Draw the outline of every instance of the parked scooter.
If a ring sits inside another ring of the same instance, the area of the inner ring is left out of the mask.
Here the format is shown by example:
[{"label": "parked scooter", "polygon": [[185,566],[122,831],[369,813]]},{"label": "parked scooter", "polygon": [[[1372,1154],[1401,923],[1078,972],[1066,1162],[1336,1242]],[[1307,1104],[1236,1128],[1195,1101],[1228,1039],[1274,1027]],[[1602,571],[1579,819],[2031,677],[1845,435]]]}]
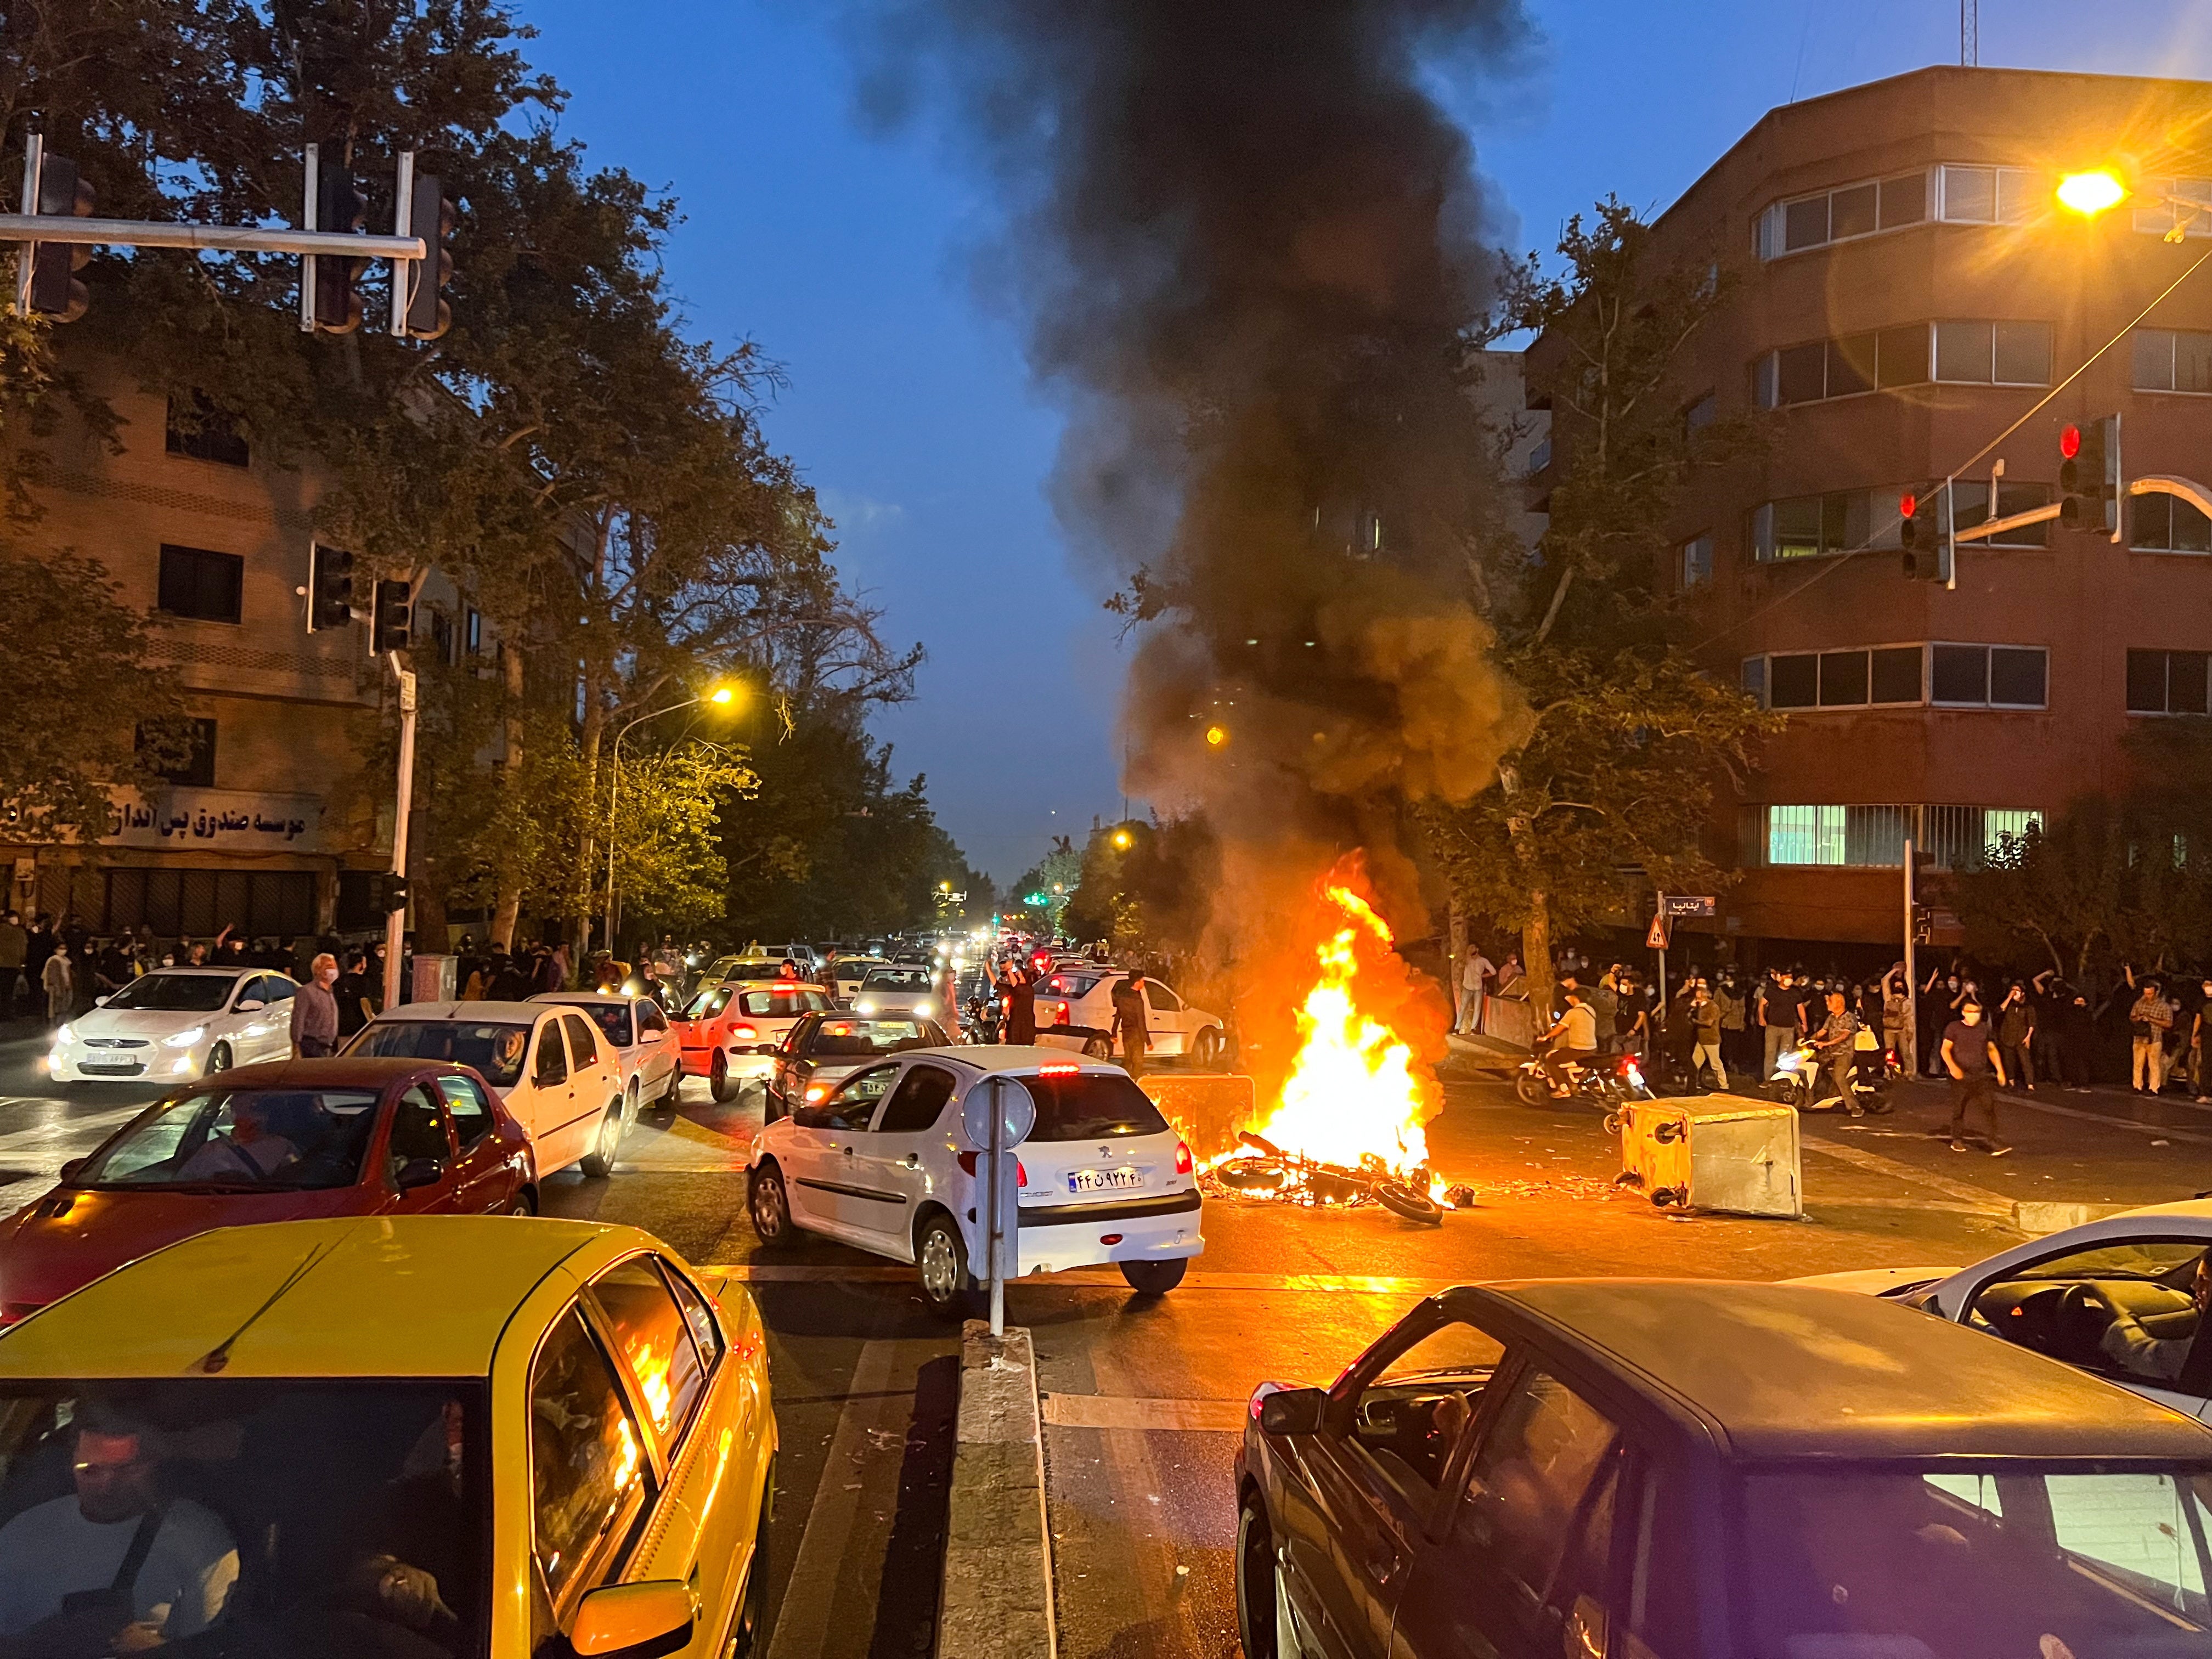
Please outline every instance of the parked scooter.
[{"label": "parked scooter", "polygon": [[1626,1100],[1649,1100],[1654,1096],[1634,1055],[1597,1055],[1590,1065],[1578,1066],[1570,1079],[1570,1093],[1564,1097],[1554,1095],[1551,1079],[1542,1068],[1540,1050],[1516,1067],[1515,1087],[1516,1097],[1524,1105],[1543,1105],[1564,1098],[1582,1102],[1610,1112]]},{"label": "parked scooter", "polygon": [[[1775,1073],[1766,1085],[1767,1097],[1802,1112],[1849,1110],[1833,1088],[1832,1079],[1810,1042],[1785,1048],[1778,1057]],[[1887,1114],[1893,1109],[1888,1097],[1899,1075],[1897,1056],[1872,1041],[1873,1033],[1862,1030],[1860,1036],[1869,1046],[1855,1048],[1852,1086],[1856,1110],[1869,1114]]]}]

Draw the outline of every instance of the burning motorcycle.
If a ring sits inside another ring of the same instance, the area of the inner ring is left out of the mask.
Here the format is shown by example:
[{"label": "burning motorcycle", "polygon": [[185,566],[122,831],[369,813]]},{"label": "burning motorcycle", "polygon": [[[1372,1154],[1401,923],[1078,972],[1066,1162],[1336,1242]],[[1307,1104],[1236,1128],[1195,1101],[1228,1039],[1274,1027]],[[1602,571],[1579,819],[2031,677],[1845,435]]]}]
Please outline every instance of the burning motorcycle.
[{"label": "burning motorcycle", "polygon": [[[1835,1090],[1812,1044],[1804,1043],[1785,1049],[1778,1056],[1775,1073],[1765,1085],[1768,1099],[1791,1106],[1800,1111],[1844,1111],[1849,1109]],[[1855,1048],[1852,1087],[1856,1109],[1868,1114],[1887,1114],[1893,1109],[1888,1097],[1899,1074],[1895,1053],[1874,1045]],[[1862,1038],[1871,1038],[1871,1032],[1861,1031]]]},{"label": "burning motorcycle", "polygon": [[1644,1100],[1655,1097],[1634,1055],[1597,1056],[1592,1064],[1579,1066],[1571,1079],[1567,1096],[1554,1095],[1551,1079],[1543,1068],[1544,1053],[1540,1050],[1517,1066],[1514,1083],[1516,1097],[1525,1105],[1538,1106],[1564,1099],[1581,1102],[1609,1112],[1626,1100]]},{"label": "burning motorcycle", "polygon": [[1231,1193],[1253,1197],[1272,1197],[1316,1205],[1353,1206],[1372,1200],[1404,1219],[1440,1227],[1445,1209],[1429,1192],[1429,1170],[1419,1168],[1403,1179],[1370,1154],[1357,1168],[1322,1163],[1287,1152],[1249,1130],[1239,1134],[1238,1140],[1251,1154],[1218,1164],[1208,1174]]}]

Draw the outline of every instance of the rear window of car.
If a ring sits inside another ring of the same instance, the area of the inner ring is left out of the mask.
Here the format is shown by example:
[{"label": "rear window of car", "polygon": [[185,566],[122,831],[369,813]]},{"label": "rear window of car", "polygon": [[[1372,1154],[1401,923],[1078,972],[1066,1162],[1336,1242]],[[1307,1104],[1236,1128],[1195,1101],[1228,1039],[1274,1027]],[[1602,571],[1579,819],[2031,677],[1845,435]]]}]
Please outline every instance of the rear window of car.
[{"label": "rear window of car", "polygon": [[511,1024],[458,1020],[379,1019],[365,1027],[345,1052],[350,1056],[369,1058],[396,1057],[447,1060],[471,1067],[500,1089],[513,1087],[519,1080],[532,1027]]},{"label": "rear window of car", "polygon": [[1101,976],[1073,974],[1054,974],[1048,977],[1040,988],[1044,992],[1073,999],[1080,999],[1089,994],[1100,981]]},{"label": "rear window of car", "polygon": [[752,1018],[793,1018],[819,1007],[817,1000],[806,993],[779,991],[749,991],[740,994],[738,1000],[740,1012]]},{"label": "rear window of car", "polygon": [[605,1035],[611,1042],[618,1048],[629,1047],[634,1042],[629,1004],[623,1001],[609,1001],[581,1005],[583,1010]]},{"label": "rear window of car", "polygon": [[1020,1079],[1036,1103],[1036,1122],[1028,1139],[1037,1141],[1079,1141],[1101,1137],[1126,1137],[1164,1133],[1169,1127],[1155,1103],[1124,1073],[1103,1071],[1030,1076]]},{"label": "rear window of car", "polygon": [[813,1057],[858,1057],[899,1052],[910,1048],[930,1046],[933,1040],[920,1022],[895,1020],[854,1021],[839,1020],[825,1022],[817,1029],[805,1051]]}]

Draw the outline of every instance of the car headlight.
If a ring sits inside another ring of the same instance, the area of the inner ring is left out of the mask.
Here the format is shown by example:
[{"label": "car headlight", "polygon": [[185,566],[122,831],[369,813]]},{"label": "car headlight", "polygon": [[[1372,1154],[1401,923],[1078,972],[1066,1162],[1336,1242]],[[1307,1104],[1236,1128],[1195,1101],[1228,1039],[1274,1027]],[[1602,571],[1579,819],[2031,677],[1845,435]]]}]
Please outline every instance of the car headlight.
[{"label": "car headlight", "polygon": [[76,1036],[70,1025],[65,1023],[58,1028],[54,1035],[58,1043],[69,1043],[77,1041]]},{"label": "car headlight", "polygon": [[195,1045],[207,1036],[206,1026],[198,1026],[161,1039],[163,1047],[173,1048],[188,1048]]},{"label": "car headlight", "polygon": [[862,1000],[854,1004],[854,1012],[864,1016],[872,1016],[877,1012],[877,1006],[872,1000]]},{"label": "car headlight", "polygon": [[933,1005],[930,1001],[925,1000],[915,1004],[913,1012],[916,1018],[927,1019],[933,1017],[934,1012]]}]

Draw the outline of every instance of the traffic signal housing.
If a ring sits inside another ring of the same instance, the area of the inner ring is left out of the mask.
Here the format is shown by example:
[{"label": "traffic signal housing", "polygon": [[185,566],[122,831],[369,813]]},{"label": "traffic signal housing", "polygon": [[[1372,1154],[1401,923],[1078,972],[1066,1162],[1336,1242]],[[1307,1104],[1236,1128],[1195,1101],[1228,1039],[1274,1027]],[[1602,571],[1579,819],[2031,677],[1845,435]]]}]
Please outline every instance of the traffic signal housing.
[{"label": "traffic signal housing", "polygon": [[[76,275],[90,261],[89,244],[40,240],[33,255],[29,298],[30,311],[60,323],[74,322],[88,309],[88,289]],[[48,154],[41,159],[37,211],[42,216],[88,217],[94,212],[94,194],[89,183],[82,179],[76,162]]]},{"label": "traffic signal housing", "polygon": [[[319,253],[313,262],[313,317],[316,331],[343,334],[357,331],[363,319],[363,303],[358,283],[367,263],[366,259]],[[366,228],[366,204],[348,169],[340,165],[323,167],[317,195],[316,230],[360,234]]]},{"label": "traffic signal housing", "polygon": [[1953,550],[1949,538],[1944,532],[1939,501],[1940,486],[1928,485],[1899,495],[1900,538],[1903,572],[1907,580],[1949,583],[1952,578]]},{"label": "traffic signal housing", "polygon": [[373,649],[377,654],[407,650],[411,641],[411,584],[404,580],[377,581],[374,587],[373,620]]},{"label": "traffic signal housing", "polygon": [[353,554],[315,544],[311,545],[309,632],[349,625],[356,620],[352,606],[354,594]]},{"label": "traffic signal housing", "polygon": [[459,220],[455,204],[443,195],[441,182],[435,175],[416,174],[412,184],[410,231],[424,240],[426,258],[411,264],[407,270],[408,292],[403,322],[407,335],[425,340],[441,337],[451,325],[450,307],[441,294],[455,269],[448,244]]},{"label": "traffic signal housing", "polygon": [[2118,538],[2122,481],[2119,416],[2113,414],[2063,428],[2060,436],[2061,526],[2073,529],[2101,530]]},{"label": "traffic signal housing", "polygon": [[373,914],[387,915],[407,908],[410,893],[408,878],[404,875],[389,872],[374,874],[369,881],[369,908]]}]

